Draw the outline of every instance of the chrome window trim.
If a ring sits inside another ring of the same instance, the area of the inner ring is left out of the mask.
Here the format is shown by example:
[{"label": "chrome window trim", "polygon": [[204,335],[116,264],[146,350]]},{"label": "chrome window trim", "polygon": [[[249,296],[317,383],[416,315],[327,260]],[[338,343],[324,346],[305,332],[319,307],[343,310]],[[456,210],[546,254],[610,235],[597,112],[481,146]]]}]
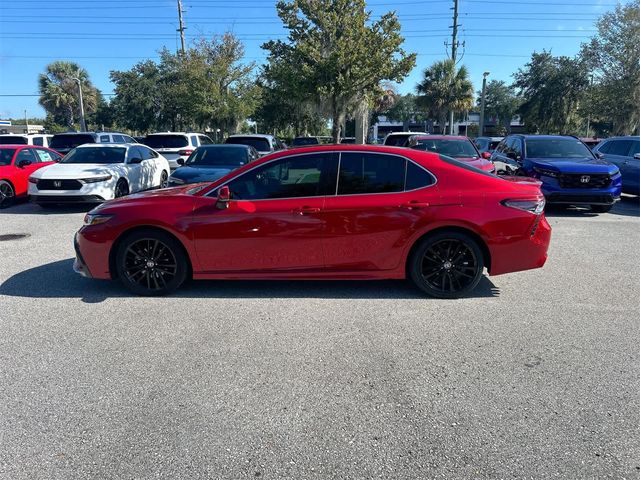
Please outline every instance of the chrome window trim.
[{"label": "chrome window trim", "polygon": [[[399,154],[393,153],[379,152],[363,150],[364,151],[356,150],[336,151],[330,150],[329,153],[338,153],[338,166],[336,180],[336,189],[334,195],[322,195],[299,197],[284,197],[264,199],[250,199],[244,200],[240,199],[239,201],[252,201],[250,202],[265,201],[301,199],[328,197],[328,198],[370,195],[385,195],[407,193],[433,187],[438,183],[438,178],[433,173],[423,166],[409,158]],[[361,193],[357,194],[338,194],[339,177],[342,153],[353,153],[351,152],[367,153],[396,156],[405,160],[405,183],[404,187],[406,187],[406,180],[407,162],[411,162],[429,174],[434,181],[432,184],[410,190],[403,189],[402,191],[394,192]],[[290,157],[285,155],[280,157],[270,160],[246,171],[237,176],[232,178],[212,189],[203,195],[205,197],[213,197],[214,192],[231,182],[261,167],[276,161]],[[293,157],[321,154],[325,152],[310,152],[291,155]]]}]

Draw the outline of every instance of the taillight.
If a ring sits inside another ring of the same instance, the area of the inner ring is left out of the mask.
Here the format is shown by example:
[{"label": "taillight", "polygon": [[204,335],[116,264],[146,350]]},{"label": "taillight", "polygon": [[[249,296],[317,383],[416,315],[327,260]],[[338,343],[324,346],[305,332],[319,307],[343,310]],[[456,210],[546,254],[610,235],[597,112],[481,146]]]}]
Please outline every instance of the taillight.
[{"label": "taillight", "polygon": [[504,200],[500,203],[505,206],[529,212],[536,215],[540,215],[544,210],[545,204],[545,200],[543,196],[542,198],[530,199],[510,199]]},{"label": "taillight", "polygon": [[177,153],[181,156],[188,156],[192,154],[194,150],[192,149],[184,149],[186,150],[181,150]]}]

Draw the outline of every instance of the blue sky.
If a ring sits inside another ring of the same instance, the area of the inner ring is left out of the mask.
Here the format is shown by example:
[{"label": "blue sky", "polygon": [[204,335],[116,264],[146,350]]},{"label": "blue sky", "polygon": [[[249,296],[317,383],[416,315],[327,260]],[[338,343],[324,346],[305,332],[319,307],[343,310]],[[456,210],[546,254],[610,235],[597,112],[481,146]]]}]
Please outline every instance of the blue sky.
[{"label": "blue sky", "polygon": [[[37,101],[37,91],[37,77],[49,62],[57,59],[74,60],[87,69],[94,84],[107,95],[113,91],[108,71],[127,69],[140,60],[157,57],[157,51],[163,46],[175,50],[179,45],[176,0],[0,0],[0,118],[23,117],[25,108],[30,117],[45,116]],[[460,0],[460,41],[465,41],[463,64],[467,65],[477,91],[484,71],[491,71],[490,79],[511,81],[511,75],[527,61],[533,51],[550,50],[557,55],[574,55],[594,31],[594,22],[601,14],[614,8],[616,0]],[[265,52],[259,47],[262,43],[285,33],[276,14],[275,2],[270,0],[184,0],[187,42],[199,35],[209,36],[232,30],[245,44],[247,61],[264,62]],[[445,41],[449,40],[453,0],[372,0],[367,4],[375,18],[388,11],[396,11],[401,21],[406,51],[418,53],[417,67],[398,88],[403,93],[413,91],[422,71],[434,61],[446,57]]]}]

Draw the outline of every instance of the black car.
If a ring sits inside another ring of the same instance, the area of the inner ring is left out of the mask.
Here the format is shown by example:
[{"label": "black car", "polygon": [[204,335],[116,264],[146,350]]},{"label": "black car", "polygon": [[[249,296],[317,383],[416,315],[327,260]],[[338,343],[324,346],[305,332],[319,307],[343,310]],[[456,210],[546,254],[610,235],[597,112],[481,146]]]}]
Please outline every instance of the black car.
[{"label": "black car", "polygon": [[318,145],[321,143],[318,137],[314,137],[308,136],[306,137],[298,137],[294,138],[291,144],[292,147],[296,147],[311,146]]},{"label": "black car", "polygon": [[214,144],[200,146],[184,161],[179,158],[178,163],[182,165],[173,172],[169,179],[169,186],[176,186],[186,184],[202,182],[212,182],[222,177],[228,173],[260,157],[259,153],[252,146],[237,144]]}]

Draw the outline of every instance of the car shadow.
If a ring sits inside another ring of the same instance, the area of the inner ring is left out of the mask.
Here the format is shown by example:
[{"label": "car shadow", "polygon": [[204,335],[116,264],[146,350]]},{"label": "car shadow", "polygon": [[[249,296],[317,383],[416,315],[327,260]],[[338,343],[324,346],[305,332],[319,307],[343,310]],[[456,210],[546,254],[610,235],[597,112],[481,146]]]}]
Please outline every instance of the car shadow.
[{"label": "car shadow", "polygon": [[[170,296],[181,298],[313,298],[338,299],[428,299],[423,293],[408,281],[396,280],[364,281],[294,281],[220,280],[210,281],[200,280],[189,282]],[[31,298],[79,298],[86,303],[99,303],[109,298],[134,297],[119,282],[104,280],[94,280],[81,277],[72,270],[73,258],[46,264],[15,274],[0,285],[0,295]],[[498,297],[501,291],[484,275],[477,287],[467,298],[485,298]]]},{"label": "car shadow", "polygon": [[608,213],[615,215],[627,216],[640,217],[640,196],[622,195],[621,197],[621,201],[616,203],[615,207]]},{"label": "car shadow", "polygon": [[622,195],[620,201],[616,203],[610,211],[606,213],[597,213],[593,212],[587,207],[579,207],[555,205],[552,204],[545,207],[545,215],[550,218],[554,217],[595,217],[603,215],[610,215],[629,216],[640,217],[640,197],[626,195]]},{"label": "car shadow", "polygon": [[1,210],[0,211],[0,215],[12,214],[27,215],[53,215],[80,213],[85,213],[94,208],[98,204],[83,204],[61,205],[48,205],[44,207],[40,206],[29,201],[20,199],[10,206]]}]

